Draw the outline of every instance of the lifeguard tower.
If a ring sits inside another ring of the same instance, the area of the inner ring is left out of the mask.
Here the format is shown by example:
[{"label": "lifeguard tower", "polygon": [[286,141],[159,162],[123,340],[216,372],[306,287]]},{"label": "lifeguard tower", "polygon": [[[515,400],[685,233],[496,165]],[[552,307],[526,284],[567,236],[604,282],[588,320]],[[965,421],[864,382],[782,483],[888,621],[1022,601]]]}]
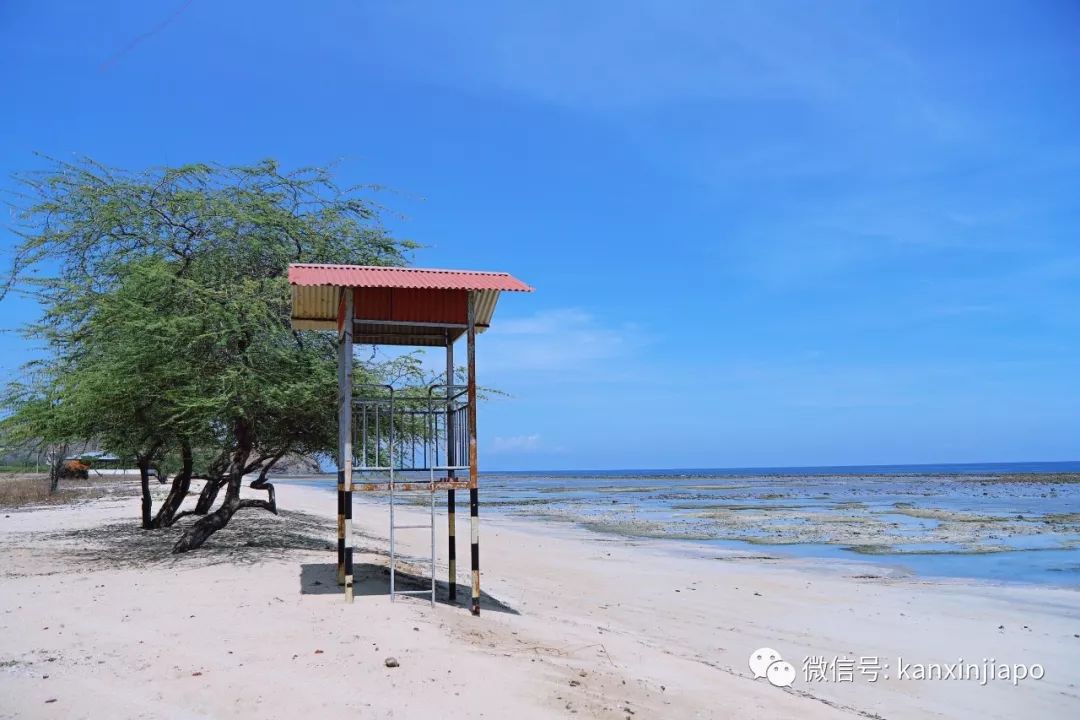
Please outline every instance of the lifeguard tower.
[{"label": "lifeguard tower", "polygon": [[[470,514],[472,614],[479,614],[480,587],[478,474],[476,417],[477,397],[475,354],[476,335],[489,327],[501,292],[532,292],[532,288],[506,273],[394,267],[295,263],[289,267],[293,327],[298,330],[336,330],[338,335],[338,579],[349,602],[353,601],[353,566],[352,499],[354,490],[388,493],[390,508],[390,595],[428,595],[435,604],[435,524],[436,492],[446,490],[448,523],[449,599],[456,602],[456,489],[468,489]],[[446,382],[419,393],[389,386],[353,385],[353,344],[446,348]],[[430,588],[402,591],[396,587],[396,531],[431,528]],[[425,493],[431,521],[428,525],[396,525],[394,505],[406,493]],[[467,348],[467,377],[465,386],[455,384],[454,342],[465,335]]]}]

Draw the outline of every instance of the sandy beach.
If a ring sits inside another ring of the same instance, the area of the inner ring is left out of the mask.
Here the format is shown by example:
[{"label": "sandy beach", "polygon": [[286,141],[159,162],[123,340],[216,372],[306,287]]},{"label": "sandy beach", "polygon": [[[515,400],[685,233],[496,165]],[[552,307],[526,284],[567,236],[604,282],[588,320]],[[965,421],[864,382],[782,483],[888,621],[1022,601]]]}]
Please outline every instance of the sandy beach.
[{"label": "sandy beach", "polygon": [[[127,718],[253,717],[494,718],[790,718],[1071,718],[1080,714],[1080,595],[1075,589],[899,577],[862,562],[779,559],[682,542],[617,537],[551,521],[485,516],[482,527],[484,611],[478,619],[461,607],[412,599],[391,603],[386,593],[387,507],[358,501],[354,515],[359,533],[357,601],[347,606],[334,581],[334,495],[313,487],[277,486],[282,516],[246,511],[199,552],[173,557],[167,551],[178,530],[149,533],[137,529],[134,488],[115,480],[117,492],[75,504],[3,510],[0,525],[0,717]],[[919,665],[988,661],[1043,669],[1042,679],[917,679]],[[753,677],[747,658],[759,647],[775,648],[798,672],[787,689]],[[826,679],[806,677],[807,658],[840,659]],[[419,530],[400,544],[420,556],[427,536]],[[445,549],[439,547],[440,594],[445,598]],[[856,665],[850,682],[844,677],[844,658]]]}]

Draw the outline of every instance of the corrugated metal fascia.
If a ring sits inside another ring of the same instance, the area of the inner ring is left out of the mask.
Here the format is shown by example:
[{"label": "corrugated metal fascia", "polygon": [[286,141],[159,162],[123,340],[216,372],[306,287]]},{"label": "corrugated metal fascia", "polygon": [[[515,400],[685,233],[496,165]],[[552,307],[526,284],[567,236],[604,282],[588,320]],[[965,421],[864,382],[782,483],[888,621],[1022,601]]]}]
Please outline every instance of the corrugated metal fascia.
[{"label": "corrugated metal fascia", "polygon": [[499,297],[499,291],[480,291],[476,293],[475,318],[477,325],[486,327],[477,329],[481,332],[491,324],[496,305]]},{"label": "corrugated metal fascia", "polygon": [[467,291],[447,289],[436,290],[409,288],[366,288],[354,288],[356,316],[360,318],[386,321],[428,323],[432,322],[451,323],[465,323],[467,318],[466,311]]},{"label": "corrugated metal fascia", "polygon": [[291,290],[292,300],[292,310],[291,315],[294,320],[337,320],[337,303],[339,291],[336,287],[326,286],[292,286]]},{"label": "corrugated metal fascia", "polygon": [[337,325],[335,320],[313,320],[297,319],[295,318],[291,320],[291,327],[296,330],[337,330]]},{"label": "corrugated metal fascia", "polygon": [[[292,286],[292,326],[299,330],[315,330],[336,329],[338,300],[340,289],[336,286]],[[484,332],[492,322],[500,292],[490,291],[474,291],[476,295],[476,318],[478,332]],[[416,333],[418,329],[407,330],[407,326],[379,325],[384,334]],[[377,327],[368,323],[366,327]]]}]

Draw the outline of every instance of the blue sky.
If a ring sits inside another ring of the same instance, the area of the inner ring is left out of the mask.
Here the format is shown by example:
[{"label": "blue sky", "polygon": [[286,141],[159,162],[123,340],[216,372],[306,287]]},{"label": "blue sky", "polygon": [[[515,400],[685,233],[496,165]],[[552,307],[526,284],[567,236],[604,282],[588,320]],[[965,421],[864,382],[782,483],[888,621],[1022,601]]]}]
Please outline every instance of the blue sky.
[{"label": "blue sky", "polygon": [[[707,467],[1080,459],[1080,59],[1080,6],[1072,2],[429,2],[12,2],[0,3],[0,54],[5,112],[0,117],[0,171],[36,168],[35,151],[63,158],[77,153],[131,168],[203,160],[242,163],[272,156],[291,166],[339,161],[344,179],[389,185],[384,201],[403,216],[394,229],[427,246],[414,257],[417,265],[509,270],[538,288],[532,296],[506,296],[479,347],[480,380],[512,395],[486,405],[480,417],[481,465],[490,468]],[[10,376],[29,352],[16,334],[0,334],[0,372]],[[34,311],[9,299],[0,326],[10,330]]]}]

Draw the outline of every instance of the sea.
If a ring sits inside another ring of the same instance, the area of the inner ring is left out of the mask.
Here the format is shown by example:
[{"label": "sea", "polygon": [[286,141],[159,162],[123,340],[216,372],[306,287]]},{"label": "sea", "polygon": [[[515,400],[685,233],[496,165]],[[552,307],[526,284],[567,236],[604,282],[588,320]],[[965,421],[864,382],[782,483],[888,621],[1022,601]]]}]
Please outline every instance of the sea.
[{"label": "sea", "polygon": [[[845,559],[880,568],[881,574],[970,579],[1000,583],[1029,583],[1080,588],[1080,461],[958,464],[694,469],[484,472],[480,479],[481,513],[573,523],[598,533],[633,538],[656,538],[706,552],[719,549],[752,556]],[[336,490],[333,474],[274,479]],[[465,505],[468,493],[457,492],[457,503]]]}]

